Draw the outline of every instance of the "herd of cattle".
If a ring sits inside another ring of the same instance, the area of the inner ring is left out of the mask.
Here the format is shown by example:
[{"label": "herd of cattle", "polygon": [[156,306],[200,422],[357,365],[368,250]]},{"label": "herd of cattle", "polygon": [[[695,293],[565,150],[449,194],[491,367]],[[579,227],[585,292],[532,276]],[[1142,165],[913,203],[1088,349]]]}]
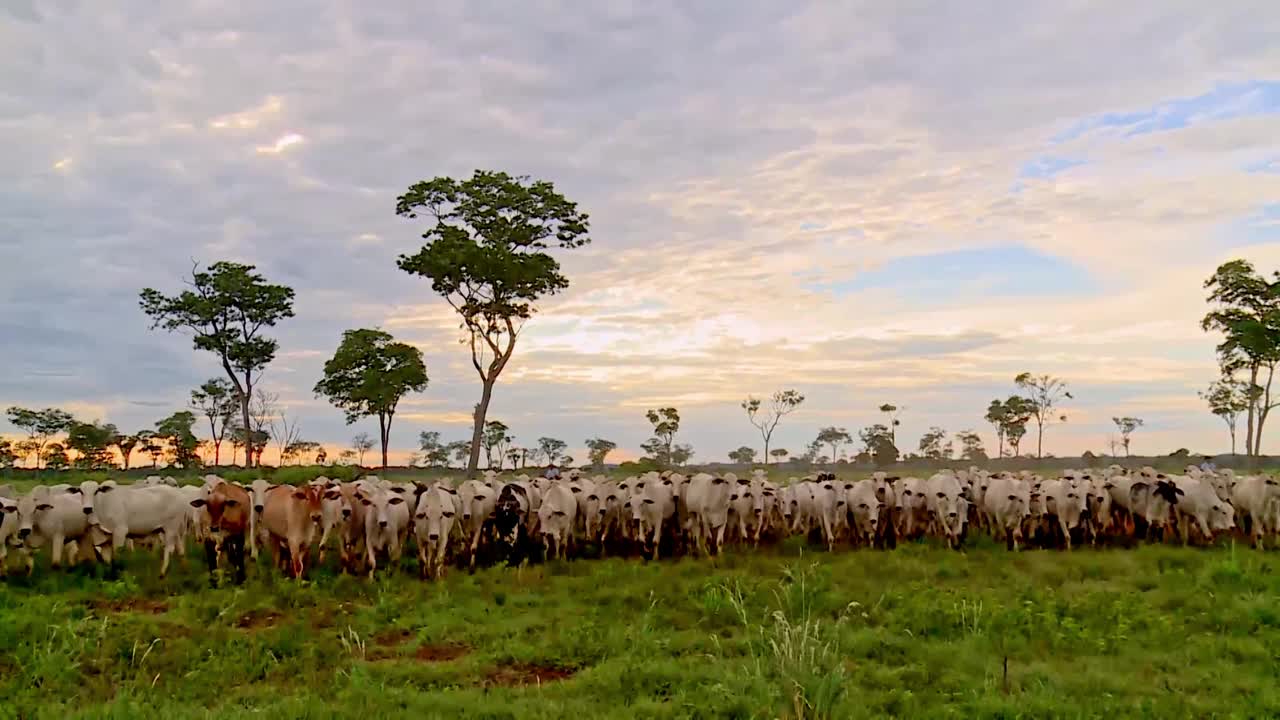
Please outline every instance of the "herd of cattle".
[{"label": "herd of cattle", "polygon": [[321,563],[335,548],[342,571],[372,576],[379,566],[395,568],[412,536],[423,578],[438,578],[450,563],[474,569],[478,562],[518,562],[531,555],[564,558],[588,553],[639,554],[650,559],[684,553],[717,555],[728,543],[753,546],[801,534],[834,550],[838,544],[885,548],[927,535],[959,548],[971,529],[988,533],[1014,550],[1021,544],[1070,549],[1074,543],[1129,543],[1138,538],[1212,542],[1216,534],[1242,529],[1257,547],[1280,532],[1280,485],[1269,476],[1202,471],[1193,466],[1180,476],[1113,466],[1104,469],[1068,471],[1049,479],[1030,473],[945,470],[926,478],[890,476],[882,471],[855,482],[820,473],[777,484],[761,469],[744,478],[731,473],[649,473],[616,481],[570,473],[565,478],[504,477],[492,472],[460,484],[392,482],[371,475],[349,483],[320,478],[304,486],[276,485],[261,479],[244,486],[209,474],[201,485],[179,486],[173,479],[155,476],[131,485],[112,481],[40,486],[22,494],[0,485],[0,575],[9,567],[8,551],[15,550],[32,573],[35,549],[47,548],[54,568],[68,560],[113,564],[122,549],[137,543],[159,548],[163,576],[173,554],[184,555],[189,539],[203,545],[212,578],[225,561],[239,583],[245,579],[245,557],[268,548],[280,570],[301,578],[313,561]]}]

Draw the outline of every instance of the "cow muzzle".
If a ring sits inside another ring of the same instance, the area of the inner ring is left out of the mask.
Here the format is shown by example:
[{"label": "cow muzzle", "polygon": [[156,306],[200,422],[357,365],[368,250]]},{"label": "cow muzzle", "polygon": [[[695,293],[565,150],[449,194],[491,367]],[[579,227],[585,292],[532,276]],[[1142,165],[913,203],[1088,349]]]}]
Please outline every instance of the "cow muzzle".
[{"label": "cow muzzle", "polygon": [[439,540],[439,535],[434,533],[428,535],[428,540],[434,542]]},{"label": "cow muzzle", "polygon": [[350,518],[351,514],[351,510],[345,508],[342,512],[342,516],[345,520],[346,519]]},{"label": "cow muzzle", "polygon": [[83,514],[87,516],[92,514],[95,510],[91,507],[84,507],[83,510]]},{"label": "cow muzzle", "polygon": [[31,528],[21,528],[18,532],[18,536],[24,539],[30,536],[31,532]]},{"label": "cow muzzle", "polygon": [[261,504],[256,504],[253,508],[255,512],[260,513],[264,512],[264,506]]},{"label": "cow muzzle", "polygon": [[388,522],[386,521],[379,521],[379,527],[384,529],[388,526]]}]

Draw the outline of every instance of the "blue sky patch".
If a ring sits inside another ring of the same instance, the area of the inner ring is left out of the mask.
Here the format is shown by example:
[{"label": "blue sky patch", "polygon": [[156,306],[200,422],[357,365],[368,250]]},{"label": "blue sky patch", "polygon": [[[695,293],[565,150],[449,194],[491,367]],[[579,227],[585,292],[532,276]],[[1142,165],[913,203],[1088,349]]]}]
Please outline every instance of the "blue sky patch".
[{"label": "blue sky patch", "polygon": [[1078,122],[1053,138],[1055,143],[1074,139],[1094,130],[1107,128],[1124,129],[1124,136],[1131,136],[1182,128],[1201,122],[1280,113],[1280,81],[1253,81],[1220,85],[1200,96],[1172,99],[1144,110],[1101,114]]},{"label": "blue sky patch", "polygon": [[1019,174],[1020,178],[1049,179],[1071,168],[1085,164],[1085,160],[1079,159],[1050,156],[1046,155],[1038,157],[1024,164]]},{"label": "blue sky patch", "polygon": [[893,260],[878,269],[860,273],[848,280],[808,285],[810,289],[839,296],[867,290],[885,289],[926,299],[953,300],[963,297],[988,296],[1045,296],[1086,294],[1097,290],[1097,284],[1085,270],[1068,262],[1021,246],[1004,245],[970,250],[906,257]]}]

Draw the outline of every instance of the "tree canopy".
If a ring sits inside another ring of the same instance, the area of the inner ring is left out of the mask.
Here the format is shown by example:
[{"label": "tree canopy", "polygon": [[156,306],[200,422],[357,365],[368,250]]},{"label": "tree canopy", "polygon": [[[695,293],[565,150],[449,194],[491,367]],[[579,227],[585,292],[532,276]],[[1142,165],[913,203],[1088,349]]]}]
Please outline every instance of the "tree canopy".
[{"label": "tree canopy", "polygon": [[10,423],[27,433],[30,441],[22,447],[27,453],[36,455],[37,469],[46,459],[44,449],[52,437],[69,430],[74,422],[72,415],[64,410],[53,408],[37,410],[14,406],[7,408],[6,415]]},{"label": "tree canopy", "polygon": [[741,405],[746,412],[750,423],[760,431],[764,446],[764,460],[767,465],[769,461],[771,439],[776,428],[782,418],[798,409],[805,399],[803,395],[794,390],[778,390],[769,399],[769,406],[765,408],[762,400],[749,396]]}]

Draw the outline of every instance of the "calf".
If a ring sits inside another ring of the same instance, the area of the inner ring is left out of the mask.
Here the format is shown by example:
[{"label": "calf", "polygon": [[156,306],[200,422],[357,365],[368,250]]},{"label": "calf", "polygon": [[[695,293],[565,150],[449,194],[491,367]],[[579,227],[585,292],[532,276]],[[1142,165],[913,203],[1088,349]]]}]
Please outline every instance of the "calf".
[{"label": "calf", "polygon": [[690,537],[694,548],[703,553],[713,556],[718,555],[723,545],[729,514],[731,493],[736,486],[731,480],[731,473],[724,477],[699,472],[692,477],[685,491],[685,531]]},{"label": "calf", "polygon": [[34,560],[27,550],[46,544],[50,545],[53,567],[60,567],[65,544],[75,543],[78,551],[80,541],[90,532],[89,516],[93,509],[85,509],[79,497],[80,488],[62,485],[49,487],[38,487],[18,500],[19,527],[17,533],[19,540],[23,543],[28,575],[34,570]]},{"label": "calf", "polygon": [[876,480],[865,479],[851,484],[845,491],[846,507],[850,526],[855,544],[864,544],[869,547],[874,546],[878,535],[882,504],[877,494]]},{"label": "calf", "polygon": [[1008,550],[1016,551],[1023,538],[1022,528],[1031,511],[1030,504],[1030,487],[1007,473],[1001,473],[988,479],[983,493],[984,515],[993,534],[1003,535]]},{"label": "calf", "polygon": [[636,538],[640,542],[642,554],[647,553],[654,561],[660,557],[664,525],[668,531],[678,531],[676,516],[677,511],[673,481],[668,478],[662,478],[655,473],[648,473],[636,486],[637,493],[632,497],[632,522],[636,532]]},{"label": "calf", "polygon": [[322,493],[319,488],[309,486],[295,487],[287,485],[280,485],[267,491],[261,520],[278,566],[290,569],[295,579],[300,579],[305,571],[310,552],[310,548],[316,536],[316,530],[322,519]]},{"label": "calf", "polygon": [[249,484],[246,489],[250,493],[252,500],[252,507],[250,517],[250,523],[248,536],[250,553],[253,558],[257,559],[259,545],[263,544],[265,531],[262,526],[262,514],[265,510],[266,496],[267,492],[277,486],[264,479],[256,479]]},{"label": "calf", "polygon": [[209,520],[209,533],[204,542],[206,558],[211,582],[215,584],[220,555],[225,554],[235,571],[234,582],[241,585],[245,580],[245,543],[249,531],[252,511],[250,495],[245,489],[227,482],[219,482],[204,490],[204,496],[189,501],[192,507],[201,508],[207,513]]},{"label": "calf", "polygon": [[958,548],[967,518],[967,503],[962,504],[962,490],[960,482],[954,474],[940,473],[932,476],[926,483],[926,504],[934,530],[946,540],[949,548]]}]

